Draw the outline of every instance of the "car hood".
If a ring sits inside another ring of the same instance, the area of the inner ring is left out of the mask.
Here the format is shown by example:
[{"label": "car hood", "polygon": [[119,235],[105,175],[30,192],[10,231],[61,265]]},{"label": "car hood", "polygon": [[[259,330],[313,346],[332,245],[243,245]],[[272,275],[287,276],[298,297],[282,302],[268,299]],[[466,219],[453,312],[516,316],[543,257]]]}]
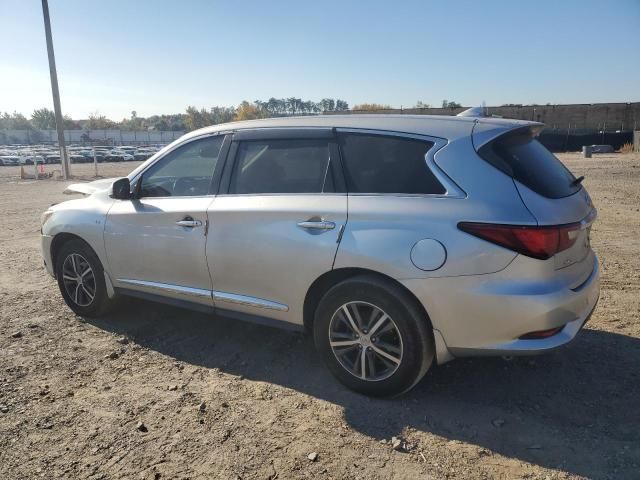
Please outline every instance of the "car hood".
[{"label": "car hood", "polygon": [[65,194],[70,194],[79,193],[87,195],[90,195],[98,191],[102,191],[110,189],[112,185],[119,178],[110,178],[106,179],[97,180],[92,182],[72,184],[68,186],[63,192]]}]

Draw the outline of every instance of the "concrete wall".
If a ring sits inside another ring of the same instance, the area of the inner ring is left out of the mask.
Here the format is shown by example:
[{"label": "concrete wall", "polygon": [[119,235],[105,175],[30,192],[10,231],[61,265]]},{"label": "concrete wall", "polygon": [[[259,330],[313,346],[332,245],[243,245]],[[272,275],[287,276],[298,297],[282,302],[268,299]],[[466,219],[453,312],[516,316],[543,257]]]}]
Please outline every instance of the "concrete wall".
[{"label": "concrete wall", "polygon": [[[604,129],[608,131],[623,130],[635,130],[640,129],[640,102],[627,103],[578,104],[564,105],[534,105],[512,106],[493,106],[487,107],[489,115],[495,115],[508,118],[539,121],[546,124],[547,128],[598,130]],[[401,109],[381,110],[373,113],[392,113],[438,115],[455,115],[470,107],[464,107],[455,109],[445,108]],[[341,113],[365,113],[356,111],[340,112]]]},{"label": "concrete wall", "polygon": [[[108,144],[139,144],[168,143],[182,136],[186,132],[178,131],[127,131],[110,129],[108,130],[65,130],[65,140],[69,143],[91,143],[102,142]],[[57,142],[57,134],[56,130],[0,130],[0,143],[22,143],[26,144],[49,143]]]}]

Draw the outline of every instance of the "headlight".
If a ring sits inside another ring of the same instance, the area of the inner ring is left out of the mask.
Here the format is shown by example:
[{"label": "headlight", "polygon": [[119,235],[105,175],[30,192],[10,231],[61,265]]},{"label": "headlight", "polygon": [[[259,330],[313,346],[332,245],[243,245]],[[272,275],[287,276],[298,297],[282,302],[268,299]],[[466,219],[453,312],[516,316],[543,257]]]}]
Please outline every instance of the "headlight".
[{"label": "headlight", "polygon": [[41,226],[43,227],[48,220],[54,213],[54,211],[52,210],[47,210],[42,214],[40,219],[41,221]]}]

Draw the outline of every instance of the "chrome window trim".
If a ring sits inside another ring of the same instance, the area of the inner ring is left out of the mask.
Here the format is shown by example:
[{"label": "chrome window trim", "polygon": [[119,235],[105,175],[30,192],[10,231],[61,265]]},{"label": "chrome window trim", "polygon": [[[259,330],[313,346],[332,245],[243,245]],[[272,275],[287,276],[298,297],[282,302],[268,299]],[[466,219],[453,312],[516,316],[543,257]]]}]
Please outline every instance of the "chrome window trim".
[{"label": "chrome window trim", "polygon": [[376,196],[415,197],[440,198],[466,198],[466,193],[436,164],[434,158],[437,152],[449,143],[447,139],[425,135],[394,131],[370,129],[346,128],[337,128],[336,133],[350,133],[408,138],[431,142],[435,145],[425,154],[425,163],[429,169],[444,188],[445,192],[441,194],[419,194],[397,193],[348,193],[349,196]]},{"label": "chrome window trim", "polygon": [[288,305],[256,297],[249,296],[219,291],[212,291],[214,302],[224,302],[248,306],[272,310],[287,312],[289,309]]},{"label": "chrome window trim", "polygon": [[196,288],[158,282],[129,279],[117,279],[118,282],[123,284],[137,286],[145,287],[162,293],[171,292],[198,298],[212,298],[212,294],[210,290]]}]

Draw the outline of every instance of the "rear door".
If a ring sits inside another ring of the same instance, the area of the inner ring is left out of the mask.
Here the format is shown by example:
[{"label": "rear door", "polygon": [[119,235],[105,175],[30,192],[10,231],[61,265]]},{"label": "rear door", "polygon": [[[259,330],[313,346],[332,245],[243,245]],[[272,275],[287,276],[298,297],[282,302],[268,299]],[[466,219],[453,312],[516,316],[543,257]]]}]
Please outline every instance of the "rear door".
[{"label": "rear door", "polygon": [[342,230],[347,220],[347,199],[340,174],[334,134],[331,129],[258,129],[234,134],[219,194],[209,208],[210,226],[206,249],[207,259],[212,276],[215,308],[262,316],[302,325],[304,298],[309,287],[318,277],[332,268]]}]

